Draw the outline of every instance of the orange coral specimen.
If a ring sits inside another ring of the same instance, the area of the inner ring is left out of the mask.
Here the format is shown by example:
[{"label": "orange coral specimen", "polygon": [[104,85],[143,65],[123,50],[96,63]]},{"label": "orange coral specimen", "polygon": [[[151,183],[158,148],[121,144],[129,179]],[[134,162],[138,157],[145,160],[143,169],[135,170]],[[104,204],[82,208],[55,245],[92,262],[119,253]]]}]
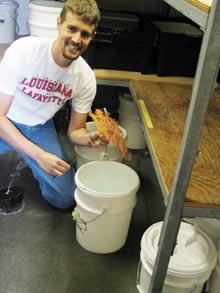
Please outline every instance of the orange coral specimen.
[{"label": "orange coral specimen", "polygon": [[96,109],[94,113],[90,111],[89,115],[93,120],[95,124],[97,129],[103,136],[107,142],[110,142],[118,146],[122,154],[123,159],[124,158],[129,158],[128,151],[127,147],[125,146],[126,140],[123,136],[123,134],[122,130],[119,126],[117,121],[109,116],[109,114],[107,111],[103,111],[100,109]]}]

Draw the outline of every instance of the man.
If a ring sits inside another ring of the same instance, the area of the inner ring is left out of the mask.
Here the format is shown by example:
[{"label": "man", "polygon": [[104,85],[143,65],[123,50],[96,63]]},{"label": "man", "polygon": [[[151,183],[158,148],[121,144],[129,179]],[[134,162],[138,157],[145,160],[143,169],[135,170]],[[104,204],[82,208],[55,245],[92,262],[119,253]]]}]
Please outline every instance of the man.
[{"label": "man", "polygon": [[16,151],[26,162],[31,169],[34,176],[39,183],[43,196],[48,202],[57,207],[63,209],[71,207],[74,203],[74,173],[59,143],[53,121],[53,117],[67,100],[71,100],[72,107],[68,133],[70,140],[75,144],[94,146],[99,146],[104,143],[98,132],[89,133],[86,129],[86,118],[96,93],[96,80],[93,72],[80,55],[86,50],[93,37],[100,18],[100,14],[95,0],[68,0],[65,4],[57,21],[58,37],[54,40],[35,37],[24,37],[14,42],[7,50],[0,64],[0,154],[10,151]]}]

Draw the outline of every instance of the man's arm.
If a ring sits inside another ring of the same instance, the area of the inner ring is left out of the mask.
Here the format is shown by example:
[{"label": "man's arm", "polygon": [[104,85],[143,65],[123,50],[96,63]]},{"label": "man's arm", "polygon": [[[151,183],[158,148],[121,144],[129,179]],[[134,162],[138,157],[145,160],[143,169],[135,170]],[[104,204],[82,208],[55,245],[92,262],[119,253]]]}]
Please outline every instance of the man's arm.
[{"label": "man's arm", "polygon": [[41,148],[26,138],[11,122],[6,116],[11,104],[13,97],[0,92],[0,137],[10,145],[26,155],[30,157],[38,163],[41,168],[49,174],[58,176],[61,175],[69,169],[70,165],[61,159],[54,155],[50,153],[45,151]]}]

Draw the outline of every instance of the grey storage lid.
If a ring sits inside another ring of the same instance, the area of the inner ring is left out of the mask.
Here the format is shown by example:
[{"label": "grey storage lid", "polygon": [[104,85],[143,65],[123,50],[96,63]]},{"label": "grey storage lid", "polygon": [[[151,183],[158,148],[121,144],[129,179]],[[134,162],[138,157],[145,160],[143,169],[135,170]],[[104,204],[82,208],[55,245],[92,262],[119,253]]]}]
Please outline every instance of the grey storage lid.
[{"label": "grey storage lid", "polygon": [[101,17],[99,25],[99,27],[118,28],[127,30],[136,29],[137,29],[138,25],[138,21],[139,21],[138,17],[134,14],[130,13],[123,13],[108,11],[101,11]]},{"label": "grey storage lid", "polygon": [[202,32],[200,30],[193,26],[187,23],[169,22],[165,22],[154,21],[156,22],[152,22],[161,30],[159,31],[166,33],[183,34],[191,36],[200,37],[202,36]]}]

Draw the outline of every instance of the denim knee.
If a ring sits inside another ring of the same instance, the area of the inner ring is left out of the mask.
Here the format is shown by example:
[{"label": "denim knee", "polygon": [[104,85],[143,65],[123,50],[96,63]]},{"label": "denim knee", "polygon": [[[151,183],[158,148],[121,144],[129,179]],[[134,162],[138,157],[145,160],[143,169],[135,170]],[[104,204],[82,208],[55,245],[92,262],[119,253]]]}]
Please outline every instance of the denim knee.
[{"label": "denim knee", "polygon": [[38,180],[42,193],[43,197],[51,204],[58,208],[64,209],[72,207],[75,203],[74,194],[75,189],[74,172],[71,168],[70,170],[65,173],[61,176],[48,176],[48,179],[42,179]]}]

